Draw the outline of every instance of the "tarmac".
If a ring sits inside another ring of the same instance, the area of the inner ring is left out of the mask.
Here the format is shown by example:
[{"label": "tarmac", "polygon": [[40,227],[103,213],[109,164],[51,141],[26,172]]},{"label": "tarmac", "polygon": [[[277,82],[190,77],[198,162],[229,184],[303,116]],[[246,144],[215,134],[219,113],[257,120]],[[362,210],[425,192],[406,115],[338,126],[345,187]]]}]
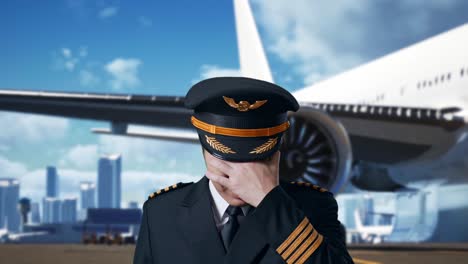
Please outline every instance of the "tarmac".
[{"label": "tarmac", "polygon": [[[134,249],[133,245],[126,245],[122,246],[116,245],[92,245],[70,244],[2,244],[0,247],[0,257],[1,263],[23,264],[38,263],[44,264],[51,263],[82,264],[80,263],[95,264],[111,263],[114,264],[124,264],[132,263]],[[356,264],[378,264],[397,263],[401,264],[410,263],[440,263],[447,264],[468,263],[468,244],[393,244],[376,246],[368,245],[349,245],[348,249]]]}]

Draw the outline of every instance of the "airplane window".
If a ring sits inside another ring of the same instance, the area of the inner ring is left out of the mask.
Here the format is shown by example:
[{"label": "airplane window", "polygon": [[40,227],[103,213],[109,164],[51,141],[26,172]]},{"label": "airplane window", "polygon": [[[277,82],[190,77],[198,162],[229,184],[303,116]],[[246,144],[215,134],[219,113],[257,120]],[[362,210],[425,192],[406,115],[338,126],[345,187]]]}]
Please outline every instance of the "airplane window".
[{"label": "airplane window", "polygon": [[445,76],[443,74],[440,79],[442,83],[444,80]]},{"label": "airplane window", "polygon": [[464,69],[461,69],[460,74],[462,77],[464,74]]},{"label": "airplane window", "polygon": [[428,86],[431,86],[432,84],[432,82],[430,81],[428,81]]},{"label": "airplane window", "polygon": [[434,84],[437,84],[438,82],[438,77],[435,77],[434,82]]},{"label": "airplane window", "polygon": [[421,84],[420,83],[419,81],[417,84],[417,89],[419,89]]},{"label": "airplane window", "polygon": [[423,81],[422,86],[423,87],[427,86],[426,85],[426,81]]},{"label": "airplane window", "polygon": [[447,76],[447,81],[451,79],[451,73],[448,73]]}]

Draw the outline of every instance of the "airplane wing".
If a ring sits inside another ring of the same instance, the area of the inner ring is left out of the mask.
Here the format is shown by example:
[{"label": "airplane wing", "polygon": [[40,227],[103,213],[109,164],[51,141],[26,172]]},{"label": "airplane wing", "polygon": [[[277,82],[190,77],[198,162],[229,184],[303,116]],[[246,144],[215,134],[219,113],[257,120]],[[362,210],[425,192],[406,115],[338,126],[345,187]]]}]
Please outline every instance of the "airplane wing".
[{"label": "airplane wing", "polygon": [[416,159],[429,159],[439,156],[458,143],[466,134],[463,128],[467,125],[464,117],[458,114],[463,110],[459,107],[433,108],[424,108],[393,106],[321,103],[302,102],[300,107],[311,107],[325,112],[332,116],[342,123],[349,135],[353,148],[354,159],[386,164],[393,164]]},{"label": "airplane wing", "polygon": [[[198,142],[198,138],[190,122],[192,110],[184,108],[184,98],[177,96],[160,96],[90,93],[55,92],[47,91],[7,90],[0,90],[0,110],[49,115],[63,117],[107,121],[111,122],[111,129],[93,129],[94,133],[99,133],[163,139],[194,143]],[[171,133],[155,130],[151,132],[146,131],[128,132],[128,124],[151,126],[175,129]]]},{"label": "airplane wing", "polygon": [[[94,133],[119,135],[169,140],[192,143],[198,143],[198,138],[196,132],[189,121],[192,111],[184,107],[184,97],[178,96],[164,96],[88,93],[16,90],[0,90],[0,110],[40,114],[71,118],[87,119],[101,121],[108,121],[111,125],[110,129],[98,128],[92,129]],[[353,105],[300,102],[301,108],[313,108],[326,112],[340,121],[349,133],[353,148],[353,154],[356,160],[363,160],[389,164],[413,159],[422,155],[436,155],[429,150],[433,149],[442,152],[455,144],[457,139],[451,133],[464,126],[466,121],[455,115],[461,108],[453,107],[440,109],[358,105]],[[140,125],[156,127],[149,131],[132,131],[128,129],[128,125]],[[441,146],[434,147],[434,143]]]}]

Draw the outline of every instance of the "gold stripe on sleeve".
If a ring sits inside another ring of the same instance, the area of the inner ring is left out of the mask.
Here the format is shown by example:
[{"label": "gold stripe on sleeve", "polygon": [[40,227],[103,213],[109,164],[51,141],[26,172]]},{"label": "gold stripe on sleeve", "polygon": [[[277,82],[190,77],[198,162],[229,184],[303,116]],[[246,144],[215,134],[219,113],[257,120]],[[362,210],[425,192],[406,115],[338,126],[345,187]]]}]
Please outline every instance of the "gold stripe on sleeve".
[{"label": "gold stripe on sleeve", "polygon": [[281,256],[285,260],[294,252],[295,252],[298,247],[305,239],[310,234],[313,229],[312,225],[309,223],[307,226],[307,227],[291,245]]},{"label": "gold stripe on sleeve", "polygon": [[288,264],[290,263],[294,263],[309,246],[313,242],[315,241],[318,235],[318,232],[314,229],[313,233],[312,233],[302,245],[296,251],[287,261]]},{"label": "gold stripe on sleeve", "polygon": [[317,239],[309,248],[302,256],[298,261],[297,263],[299,264],[303,264],[315,251],[321,244],[323,240],[323,236],[319,234],[318,238]]},{"label": "gold stripe on sleeve", "polygon": [[306,217],[304,217],[304,218],[301,222],[296,228],[281,245],[276,249],[277,253],[281,255],[286,248],[293,242],[295,238],[299,235],[309,222],[308,218]]}]

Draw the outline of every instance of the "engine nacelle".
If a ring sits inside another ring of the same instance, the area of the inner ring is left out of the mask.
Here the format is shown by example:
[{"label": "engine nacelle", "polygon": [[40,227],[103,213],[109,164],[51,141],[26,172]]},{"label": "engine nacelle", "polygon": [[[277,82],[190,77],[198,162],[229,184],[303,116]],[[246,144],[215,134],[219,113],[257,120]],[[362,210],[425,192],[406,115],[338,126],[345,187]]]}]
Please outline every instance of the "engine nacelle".
[{"label": "engine nacelle", "polygon": [[289,181],[303,181],[313,183],[325,188],[334,193],[338,193],[343,185],[349,181],[351,173],[352,155],[351,144],[347,132],[341,124],[326,113],[316,109],[308,107],[301,107],[300,110],[289,115],[290,127],[283,137],[281,148],[280,175],[282,179]]}]

